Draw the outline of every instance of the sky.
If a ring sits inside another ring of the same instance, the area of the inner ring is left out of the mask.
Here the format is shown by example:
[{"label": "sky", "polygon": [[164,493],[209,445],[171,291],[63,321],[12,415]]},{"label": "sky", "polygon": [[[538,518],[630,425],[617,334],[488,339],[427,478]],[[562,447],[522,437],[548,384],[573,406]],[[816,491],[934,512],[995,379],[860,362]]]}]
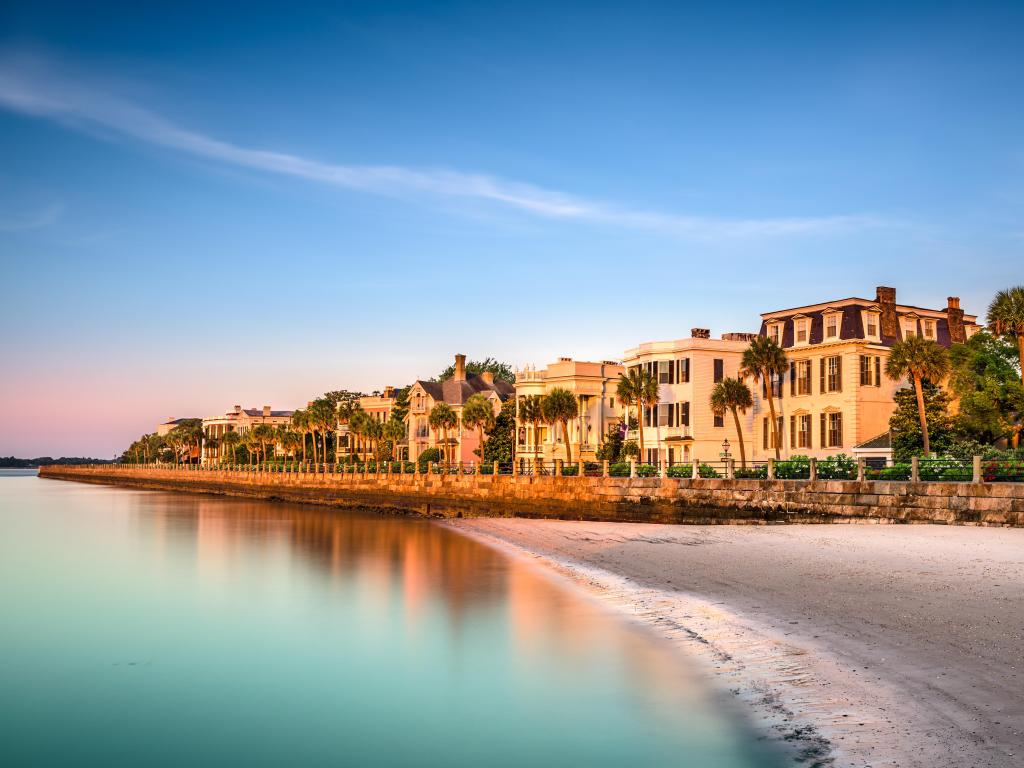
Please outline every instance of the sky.
[{"label": "sky", "polygon": [[942,308],[951,294],[981,317],[994,291],[1024,282],[1024,4],[1018,3],[458,3],[63,3],[6,1],[0,17],[0,455],[113,455],[169,417],[217,415],[235,404],[293,409],[334,388],[372,390],[437,375],[457,352],[539,367],[557,358],[616,359],[639,342],[686,337],[693,326],[722,332],[758,330],[761,312],[851,296],[873,298],[876,285],[895,286],[899,302]]}]

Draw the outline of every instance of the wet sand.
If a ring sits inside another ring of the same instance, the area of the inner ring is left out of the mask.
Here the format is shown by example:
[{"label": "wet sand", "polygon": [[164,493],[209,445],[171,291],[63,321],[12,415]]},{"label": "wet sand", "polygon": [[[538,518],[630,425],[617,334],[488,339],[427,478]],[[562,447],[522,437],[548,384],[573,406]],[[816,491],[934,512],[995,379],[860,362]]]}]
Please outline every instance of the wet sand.
[{"label": "wet sand", "polygon": [[894,766],[905,768],[1024,766],[1024,530],[933,526],[681,526],[472,518],[445,523],[496,546],[537,559],[701,658],[727,688],[748,705],[774,738],[800,744],[805,765]]}]

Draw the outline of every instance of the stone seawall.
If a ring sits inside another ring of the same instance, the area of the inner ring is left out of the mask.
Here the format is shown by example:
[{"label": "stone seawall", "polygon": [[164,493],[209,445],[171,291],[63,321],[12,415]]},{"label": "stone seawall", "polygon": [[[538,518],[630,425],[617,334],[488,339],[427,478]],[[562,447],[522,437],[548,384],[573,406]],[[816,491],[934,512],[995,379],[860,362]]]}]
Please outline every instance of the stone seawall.
[{"label": "stone seawall", "polygon": [[1024,526],[1024,483],[941,483],[885,481],[676,479],[479,475],[368,475],[223,471],[179,468],[130,468],[109,466],[50,466],[41,468],[40,477],[163,490],[206,493],[444,517],[527,517],[584,520],[675,523],[928,523],[1005,526]]}]

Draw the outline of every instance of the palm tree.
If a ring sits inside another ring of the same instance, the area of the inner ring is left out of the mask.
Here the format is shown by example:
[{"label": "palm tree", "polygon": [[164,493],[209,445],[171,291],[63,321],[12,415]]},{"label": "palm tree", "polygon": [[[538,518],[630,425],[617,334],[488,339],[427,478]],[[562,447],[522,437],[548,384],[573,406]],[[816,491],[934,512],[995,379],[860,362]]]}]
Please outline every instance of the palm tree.
[{"label": "palm tree", "polygon": [[240,437],[240,441],[243,447],[245,447],[248,453],[249,465],[253,464],[253,454],[258,452],[258,440],[253,434],[253,430],[250,429],[245,431]]},{"label": "palm tree", "polygon": [[383,424],[374,417],[368,416],[366,422],[365,434],[369,442],[370,451],[376,461],[381,460],[380,449],[380,441],[383,434]]},{"label": "palm tree", "polygon": [[335,429],[336,413],[333,403],[326,398],[318,398],[309,406],[308,410],[312,424],[316,431],[320,433],[322,448],[322,456],[325,463],[327,460],[327,433]]},{"label": "palm tree", "polygon": [[544,421],[544,417],[542,407],[543,397],[539,395],[522,396],[519,401],[519,419],[524,422],[532,423],[533,429],[534,457],[535,466],[539,459],[540,447],[540,439],[539,426]]},{"label": "palm tree", "polygon": [[407,429],[405,424],[401,419],[391,418],[383,425],[382,436],[387,440],[391,442],[393,449],[393,458],[398,461],[402,460],[400,444],[407,436]]},{"label": "palm tree", "polygon": [[485,432],[493,429],[495,422],[494,410],[491,401],[482,395],[478,393],[469,397],[464,404],[462,414],[462,422],[468,429],[477,429],[479,440],[479,455],[482,462],[484,453]]},{"label": "palm tree", "polygon": [[1021,380],[1024,385],[1024,285],[1000,291],[995,296],[988,309],[987,317],[991,332],[998,336],[1006,336],[1014,338],[1018,347],[1019,363],[1021,370]]},{"label": "palm tree", "polygon": [[443,434],[444,456],[447,464],[451,464],[451,449],[448,443],[448,430],[457,428],[458,424],[458,417],[454,410],[446,402],[438,402],[433,406],[428,417],[428,423],[436,432],[439,431]]},{"label": "palm tree", "polygon": [[272,426],[265,424],[258,424],[249,431],[258,445],[264,464],[267,460],[267,446],[274,444],[276,437],[275,431]]},{"label": "palm tree", "polygon": [[769,407],[772,439],[776,461],[780,458],[781,441],[778,432],[778,422],[774,405],[773,388],[773,381],[776,377],[783,376],[788,369],[788,362],[784,351],[777,342],[766,336],[756,336],[742,355],[739,373],[739,378],[751,378],[764,384]]},{"label": "palm tree", "polygon": [[637,429],[639,437],[640,458],[645,459],[644,442],[644,435],[642,415],[644,408],[657,406],[659,396],[659,387],[656,377],[648,370],[638,367],[633,367],[625,374],[621,374],[617,386],[617,395],[624,406],[635,405],[637,410]]},{"label": "palm tree", "polygon": [[[230,448],[230,461],[234,463],[235,453],[235,449],[240,441],[240,435],[235,430],[231,430],[222,435],[220,440],[225,450],[225,454]],[[223,455],[221,459],[223,463]]]},{"label": "palm tree", "polygon": [[[336,460],[340,449],[341,438],[340,425],[349,425],[354,414],[362,410],[357,400],[347,398],[339,401],[337,412],[337,417],[339,428],[336,440]],[[350,453],[353,446],[350,443],[349,448]]]},{"label": "palm tree", "polygon": [[551,424],[561,423],[566,451],[567,463],[572,464],[571,448],[568,430],[568,423],[577,417],[579,412],[579,406],[575,395],[567,389],[556,387],[546,394],[542,402],[542,410],[545,421]]},{"label": "palm tree", "polygon": [[291,420],[291,424],[294,430],[302,436],[302,461],[305,465],[307,459],[306,442],[305,437],[309,432],[309,424],[310,418],[308,412],[303,409],[294,410]]},{"label": "palm tree", "polygon": [[892,345],[886,365],[886,375],[895,382],[907,377],[911,378],[915,387],[920,423],[922,429],[924,454],[926,458],[930,456],[930,446],[922,383],[923,378],[937,384],[945,377],[949,369],[948,351],[936,342],[914,335]]},{"label": "palm tree", "polygon": [[746,468],[745,446],[739,417],[739,413],[746,414],[747,410],[753,406],[753,400],[751,391],[744,381],[738,378],[731,378],[727,377],[715,385],[710,396],[710,407],[714,414],[723,415],[727,409],[733,414],[738,439],[742,468]]}]

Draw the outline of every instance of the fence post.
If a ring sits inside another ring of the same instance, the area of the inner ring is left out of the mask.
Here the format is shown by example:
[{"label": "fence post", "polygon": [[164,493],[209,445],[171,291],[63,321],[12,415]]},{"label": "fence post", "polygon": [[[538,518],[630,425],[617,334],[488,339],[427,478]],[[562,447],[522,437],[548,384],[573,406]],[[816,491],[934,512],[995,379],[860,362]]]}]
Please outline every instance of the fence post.
[{"label": "fence post", "polygon": [[493,460],[493,468],[492,473],[494,476],[498,476],[500,472],[499,460]]},{"label": "fence post", "polygon": [[517,457],[513,457],[512,464],[511,473],[513,477],[517,476],[519,473],[519,462],[522,460]]},{"label": "fence post", "polygon": [[919,482],[920,478],[919,463],[919,456],[913,456],[911,460],[911,482]]},{"label": "fence post", "polygon": [[775,458],[769,458],[767,462],[767,480],[776,480],[776,473]]},{"label": "fence post", "polygon": [[735,479],[735,459],[731,458],[727,460],[726,472],[727,470],[727,479],[731,480]]},{"label": "fence post", "polygon": [[982,482],[982,468],[981,464],[982,458],[981,456],[973,456],[973,470],[972,483],[978,483]]},{"label": "fence post", "polygon": [[865,479],[865,466],[866,462],[864,457],[859,457],[857,460],[857,481],[862,483]]},{"label": "fence post", "polygon": [[563,460],[559,459],[556,459],[555,464],[555,477],[562,477]]},{"label": "fence post", "polygon": [[610,473],[609,470],[609,460],[605,459],[602,463],[602,477],[608,478]]},{"label": "fence post", "polygon": [[668,477],[667,472],[668,465],[666,461],[660,461],[659,476],[662,480]]},{"label": "fence post", "polygon": [[810,458],[809,463],[809,480],[813,481],[817,480],[817,458]]},{"label": "fence post", "polygon": [[636,468],[636,462],[635,458],[630,458],[630,477],[634,479],[637,475]]},{"label": "fence post", "polygon": [[691,479],[695,480],[700,478],[700,470],[699,468],[700,464],[699,459],[694,458],[692,462],[692,470]]}]

